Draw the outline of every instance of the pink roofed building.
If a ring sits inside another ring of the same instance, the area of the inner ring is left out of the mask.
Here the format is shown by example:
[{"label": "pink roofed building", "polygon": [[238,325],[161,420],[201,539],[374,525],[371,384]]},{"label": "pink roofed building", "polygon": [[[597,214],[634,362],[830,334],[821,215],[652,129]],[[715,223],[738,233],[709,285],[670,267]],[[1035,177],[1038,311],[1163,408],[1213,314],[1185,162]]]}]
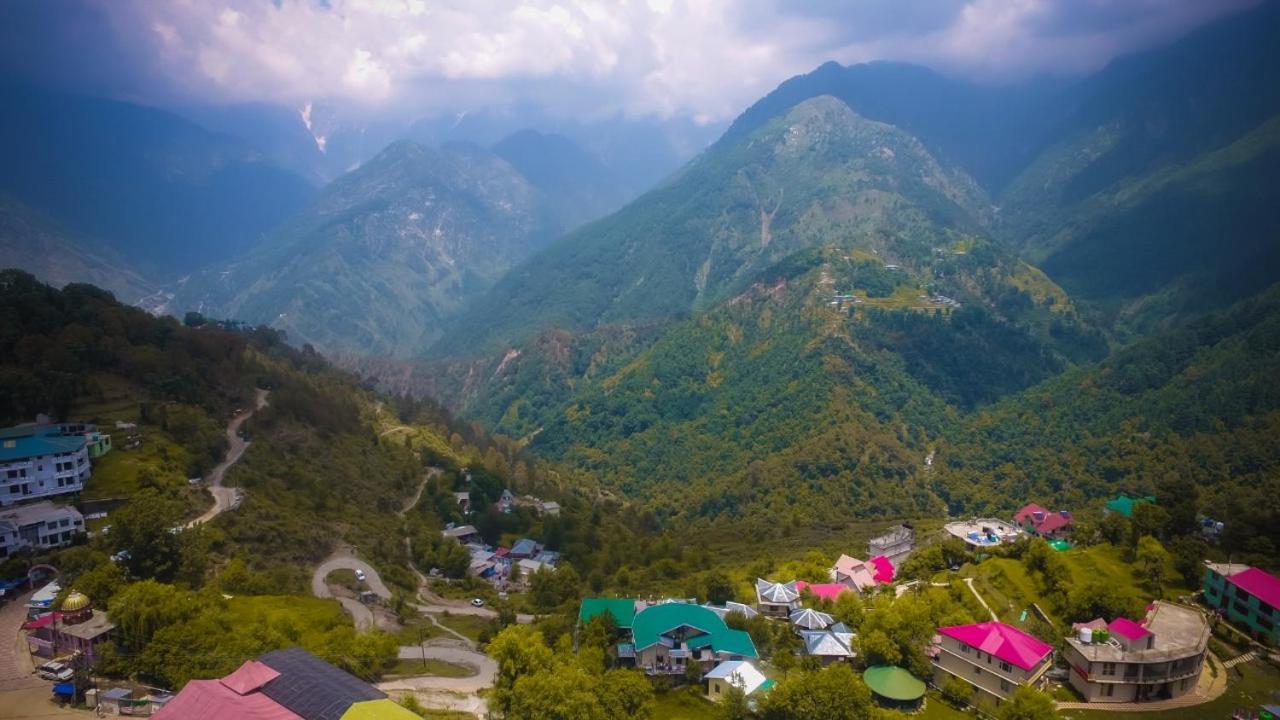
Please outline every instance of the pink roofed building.
[{"label": "pink roofed building", "polygon": [[1256,638],[1267,639],[1274,644],[1280,644],[1280,578],[1255,567],[1237,564],[1206,563],[1206,574],[1204,579],[1203,594],[1207,603],[1218,609],[1220,613],[1233,623],[1244,628]]},{"label": "pink roofed building", "polygon": [[874,568],[876,582],[880,584],[887,584],[892,583],[895,577],[895,568],[890,559],[883,555],[879,555],[868,560],[868,564]]},{"label": "pink roofed building", "polygon": [[1048,539],[1054,539],[1063,538],[1070,534],[1074,520],[1072,514],[1067,510],[1050,511],[1034,503],[1030,503],[1017,512],[1014,516],[1015,523],[1019,525],[1029,533]]},{"label": "pink roofed building", "polygon": [[256,660],[249,660],[228,676],[217,680],[192,680],[169,702],[152,717],[161,720],[304,720],[260,691],[262,687],[280,676],[279,672]]},{"label": "pink roofed building", "polygon": [[938,628],[938,640],[933,653],[934,683],[940,687],[951,677],[959,678],[975,688],[974,702],[989,709],[1008,697],[1021,685],[1043,687],[1045,674],[1053,664],[1053,647],[1018,628],[996,621]]},{"label": "pink roofed building", "polygon": [[836,583],[842,584],[859,592],[867,592],[875,588],[877,584],[876,577],[876,568],[865,561],[842,554],[829,571],[831,579]]},{"label": "pink roofed building", "polygon": [[852,589],[846,585],[838,583],[815,584],[800,580],[795,581],[796,589],[802,593],[807,590],[820,599],[834,601],[843,593],[852,591]]},{"label": "pink roofed building", "polygon": [[1119,616],[1108,623],[1101,618],[1076,625],[1077,635],[1067,638],[1064,658],[1071,667],[1070,683],[1087,702],[1137,703],[1175,698],[1195,690],[1202,670],[1210,629],[1204,614],[1199,609],[1163,601],[1156,601],[1149,605],[1141,622]]}]

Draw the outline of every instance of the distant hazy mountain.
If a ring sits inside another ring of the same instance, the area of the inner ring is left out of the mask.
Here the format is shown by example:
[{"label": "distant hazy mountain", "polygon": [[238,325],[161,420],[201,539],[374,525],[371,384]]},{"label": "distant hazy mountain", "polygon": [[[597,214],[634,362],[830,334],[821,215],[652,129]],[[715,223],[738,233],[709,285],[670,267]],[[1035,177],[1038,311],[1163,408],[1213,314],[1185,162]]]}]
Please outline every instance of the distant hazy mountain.
[{"label": "distant hazy mountain", "polygon": [[135,273],[108,248],[68,233],[35,211],[8,195],[0,192],[0,266],[26,270],[45,282],[58,287],[71,283],[89,283],[113,292],[119,301],[131,304],[138,302],[155,291],[155,285]]},{"label": "distant hazy mountain", "polygon": [[187,272],[214,261],[224,260],[248,248],[265,231],[302,206],[316,192],[306,180],[269,162],[264,155],[238,139],[214,133],[167,112],[125,103],[61,95],[8,86],[0,90],[0,188],[73,232],[100,240],[132,266],[156,277]]},{"label": "distant hazy mountain", "polygon": [[891,260],[929,256],[935,246],[946,246],[981,226],[988,211],[984,194],[966,174],[938,163],[918,140],[890,126],[862,118],[837,99],[827,97],[808,100],[733,145],[721,145],[697,159],[673,179],[614,214],[570,234],[510,274],[458,321],[456,330],[440,344],[439,352],[464,354],[491,351],[552,326],[587,331],[599,323],[646,321],[683,315],[708,306],[741,289],[756,273],[789,254],[825,242],[853,240]]},{"label": "distant hazy mountain", "polygon": [[489,286],[507,269],[551,238],[559,226],[536,189],[501,158],[473,146],[455,145],[435,150],[401,140],[361,167],[327,186],[315,201],[271,233],[252,251],[225,266],[215,266],[186,280],[159,309],[179,314],[196,309],[208,315],[266,323],[286,331],[292,341],[312,343],[327,350],[363,354],[401,356],[418,352],[438,336],[442,323]]},{"label": "distant hazy mountain", "polygon": [[540,190],[568,229],[603,216],[621,206],[631,196],[628,187],[593,155],[566,137],[525,129],[508,136],[494,145],[492,151],[504,159]]}]

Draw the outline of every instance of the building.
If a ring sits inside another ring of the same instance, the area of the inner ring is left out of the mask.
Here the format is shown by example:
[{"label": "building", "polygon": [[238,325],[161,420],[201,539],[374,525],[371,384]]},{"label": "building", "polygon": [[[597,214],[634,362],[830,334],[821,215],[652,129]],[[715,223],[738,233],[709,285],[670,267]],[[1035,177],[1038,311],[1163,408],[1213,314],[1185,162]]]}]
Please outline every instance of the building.
[{"label": "building", "polygon": [[793,611],[800,607],[799,598],[799,591],[795,582],[785,583],[777,583],[758,578],[756,582],[756,609],[762,615],[773,618],[782,619],[787,619]]},{"label": "building", "polygon": [[842,623],[836,623],[823,630],[803,630],[799,632],[804,645],[804,654],[818,659],[819,663],[824,667],[834,662],[851,660],[857,656],[852,644],[854,634]]},{"label": "building", "polygon": [[883,535],[873,538],[868,543],[867,557],[885,556],[895,568],[899,568],[915,548],[916,534],[913,525],[905,523],[889,530]]},{"label": "building", "polygon": [[1206,563],[1203,593],[1206,602],[1217,609],[1227,619],[1248,631],[1257,638],[1266,638],[1273,644],[1280,644],[1280,578],[1253,567],[1237,564]]},{"label": "building", "polygon": [[1193,608],[1156,600],[1140,623],[1121,616],[1106,624],[1101,618],[1078,626],[1076,635],[1067,639],[1065,658],[1071,667],[1070,680],[1073,687],[1089,702],[1141,702],[1176,698],[1196,688],[1204,662],[1210,628],[1203,614]]},{"label": "building", "polygon": [[1104,504],[1104,512],[1109,513],[1117,513],[1127,518],[1131,518],[1134,510],[1137,506],[1146,503],[1155,503],[1156,499],[1152,496],[1136,497],[1130,497],[1126,495],[1120,495],[1120,496]]},{"label": "building", "polygon": [[474,526],[470,525],[463,525],[461,526],[448,528],[442,531],[442,536],[446,538],[451,538],[464,545],[470,543],[480,540],[480,535]]},{"label": "building", "polygon": [[41,550],[59,547],[69,544],[78,535],[85,531],[83,515],[70,506],[56,505],[48,500],[28,505],[14,506],[0,511],[0,559],[26,548],[33,548]]},{"label": "building", "polygon": [[1034,503],[1030,503],[1017,512],[1014,516],[1014,521],[1027,533],[1048,539],[1064,539],[1070,535],[1074,521],[1072,514],[1068,511],[1062,510],[1052,512]]},{"label": "building", "polygon": [[729,615],[734,613],[742,615],[744,619],[749,619],[758,615],[758,612],[751,606],[746,604],[733,601],[726,601],[723,606],[717,606],[709,603],[702,605],[718,615],[723,619]]},{"label": "building", "polygon": [[842,594],[855,591],[850,587],[843,583],[829,583],[815,584],[800,580],[795,581],[796,589],[802,593],[807,591],[817,598],[823,600],[834,601]]},{"label": "building", "polygon": [[0,506],[63,494],[80,492],[92,472],[86,435],[64,432],[76,426],[60,425],[26,425],[0,430]]},{"label": "building", "polygon": [[851,589],[861,592],[867,592],[874,589],[877,584],[876,578],[878,570],[871,563],[842,554],[828,571],[833,582],[845,585]]},{"label": "building", "polygon": [[151,717],[159,720],[316,720],[415,720],[419,717],[388,698],[384,692],[299,648],[269,652],[256,660],[247,661],[231,674],[216,680],[193,680]]},{"label": "building", "polygon": [[632,623],[632,637],[631,650],[634,654],[636,666],[651,674],[683,674],[689,664],[695,664],[704,672],[714,666],[727,661],[755,659],[758,654],[748,633],[728,628],[718,614],[700,605],[682,602],[666,602],[647,607],[635,614]]},{"label": "building", "polygon": [[1019,685],[1041,686],[1053,660],[1053,650],[1050,645],[1012,626],[996,621],[989,621],[968,625],[938,627],[938,640],[933,658],[934,684],[940,687],[951,677],[959,678],[975,688],[974,702],[990,707],[1011,695]]},{"label": "building", "polygon": [[27,641],[30,652],[41,657],[51,658],[74,654],[76,661],[84,665],[91,665],[96,662],[99,646],[110,639],[115,628],[104,611],[95,610],[87,596],[73,590],[63,601],[58,610],[41,615],[22,626],[28,631]]},{"label": "building", "polygon": [[533,539],[524,538],[516,541],[512,546],[509,555],[512,559],[516,560],[531,559],[537,556],[541,548]]},{"label": "building", "polygon": [[721,700],[729,691],[730,687],[736,687],[747,697],[755,693],[768,691],[774,684],[774,680],[767,679],[761,671],[748,661],[726,661],[718,665],[707,673],[704,678],[708,682],[707,697],[713,701]]},{"label": "building", "polygon": [[1000,520],[989,518],[978,518],[973,520],[952,522],[944,525],[944,530],[951,535],[963,541],[972,548],[981,549],[1016,541],[1022,537],[1022,530],[1014,525]]}]

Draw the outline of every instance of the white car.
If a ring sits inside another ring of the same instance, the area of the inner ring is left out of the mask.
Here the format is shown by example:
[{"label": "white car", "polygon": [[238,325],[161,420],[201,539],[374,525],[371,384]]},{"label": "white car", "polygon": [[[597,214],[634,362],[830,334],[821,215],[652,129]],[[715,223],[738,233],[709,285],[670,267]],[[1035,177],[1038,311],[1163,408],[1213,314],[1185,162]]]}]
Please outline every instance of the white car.
[{"label": "white car", "polygon": [[366,573],[360,569],[355,569],[355,576],[358,582],[363,582],[366,580]]},{"label": "white car", "polygon": [[484,606],[485,603],[483,599],[479,598],[473,598],[471,601],[471,605],[478,608]]},{"label": "white car", "polygon": [[40,677],[47,680],[59,679],[62,674],[71,672],[71,669],[61,662],[51,661],[39,666],[37,670]]}]

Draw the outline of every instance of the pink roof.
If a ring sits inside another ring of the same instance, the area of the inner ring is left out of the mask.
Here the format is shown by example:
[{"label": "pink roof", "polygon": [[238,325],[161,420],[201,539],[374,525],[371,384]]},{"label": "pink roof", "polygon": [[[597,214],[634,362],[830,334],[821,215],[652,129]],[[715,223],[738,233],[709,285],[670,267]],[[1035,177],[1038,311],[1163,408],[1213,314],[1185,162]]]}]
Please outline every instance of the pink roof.
[{"label": "pink roof", "polygon": [[856,589],[861,590],[871,587],[876,583],[874,569],[870,567],[864,561],[842,554],[837,560],[832,569],[832,580],[840,580],[840,576],[845,576],[847,582],[852,582]]},{"label": "pink roof", "polygon": [[152,717],[156,720],[304,720],[258,691],[243,695],[238,694],[218,680],[192,680],[170,701]]},{"label": "pink roof", "polygon": [[895,568],[889,559],[885,555],[880,555],[870,559],[867,563],[875,568],[875,578],[876,582],[884,584],[893,582],[895,574]]},{"label": "pink roof", "polygon": [[1029,517],[1035,512],[1039,512],[1047,516],[1049,511],[1035,503],[1030,503],[1017,512],[1014,516],[1015,521],[1019,524],[1026,524]]},{"label": "pink roof", "polygon": [[510,548],[504,547],[499,547],[493,552],[494,556],[499,557],[504,557],[508,556],[510,552]]},{"label": "pink roof", "polygon": [[1251,567],[1227,577],[1228,581],[1274,608],[1280,608],[1280,578],[1254,567]]},{"label": "pink roof", "polygon": [[1121,636],[1131,641],[1139,640],[1153,634],[1137,622],[1124,617],[1117,617],[1108,624],[1108,630],[1113,633]]},{"label": "pink roof", "polygon": [[244,695],[260,688],[280,676],[279,672],[268,666],[255,660],[249,660],[244,663],[235,671],[221,680],[222,684],[240,695]]},{"label": "pink roof", "polygon": [[25,629],[39,629],[49,626],[62,617],[62,613],[56,611],[44,614],[33,620],[29,621],[21,626]]},{"label": "pink roof", "polygon": [[796,580],[796,589],[803,592],[806,588],[812,593],[819,598],[834,601],[841,593],[850,591],[849,587],[840,583],[814,584],[800,580]]},{"label": "pink roof", "polygon": [[982,623],[937,628],[939,633],[953,638],[1021,668],[1029,671],[1045,659],[1052,651],[1052,646],[1016,628],[997,621],[987,621]]}]

